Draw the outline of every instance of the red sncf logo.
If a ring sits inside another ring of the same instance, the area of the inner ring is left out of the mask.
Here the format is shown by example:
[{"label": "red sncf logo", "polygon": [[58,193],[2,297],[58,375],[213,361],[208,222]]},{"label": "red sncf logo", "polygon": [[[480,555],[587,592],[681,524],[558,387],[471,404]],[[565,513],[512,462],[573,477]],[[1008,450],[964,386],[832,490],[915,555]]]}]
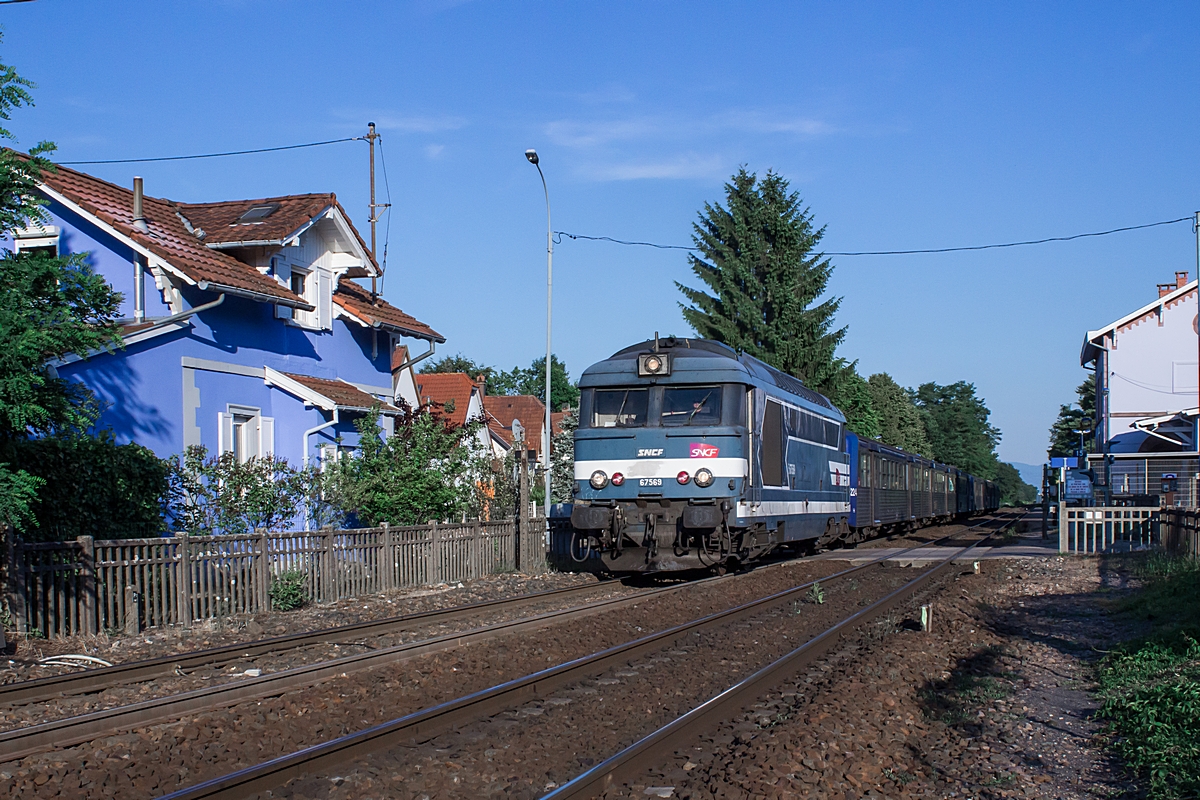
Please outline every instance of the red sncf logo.
[{"label": "red sncf logo", "polygon": [[718,456],[719,452],[719,448],[715,446],[703,443],[692,443],[689,445],[691,458],[713,458]]}]

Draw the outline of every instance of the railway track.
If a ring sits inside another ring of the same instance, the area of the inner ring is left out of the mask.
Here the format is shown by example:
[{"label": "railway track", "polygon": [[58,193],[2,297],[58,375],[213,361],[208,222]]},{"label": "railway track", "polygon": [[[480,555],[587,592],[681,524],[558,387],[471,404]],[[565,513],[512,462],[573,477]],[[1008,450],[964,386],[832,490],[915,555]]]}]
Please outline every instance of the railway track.
[{"label": "railway track", "polygon": [[[340,768],[367,755],[396,746],[426,741],[444,732],[492,716],[607,671],[616,666],[663,649],[703,631],[743,621],[803,597],[817,583],[841,581],[878,565],[889,557],[883,557],[848,569],[588,655],[346,735],[166,795],[164,800],[190,800],[249,797],[276,788],[302,776]],[[966,545],[940,564],[874,604],[848,617],[780,660],[684,715],[693,721],[727,713],[748,694],[818,656],[843,633],[896,606],[980,543]],[[603,786],[644,760],[657,757],[656,742],[673,740],[686,725],[655,733],[638,743],[642,747],[617,761],[609,758],[603,771],[596,766],[562,788],[575,785],[566,796],[588,796],[589,786]],[[998,529],[1013,518],[1002,514],[969,527],[967,531],[993,524]],[[941,543],[962,535],[966,531],[957,531],[932,542],[905,549],[904,553]]]}]

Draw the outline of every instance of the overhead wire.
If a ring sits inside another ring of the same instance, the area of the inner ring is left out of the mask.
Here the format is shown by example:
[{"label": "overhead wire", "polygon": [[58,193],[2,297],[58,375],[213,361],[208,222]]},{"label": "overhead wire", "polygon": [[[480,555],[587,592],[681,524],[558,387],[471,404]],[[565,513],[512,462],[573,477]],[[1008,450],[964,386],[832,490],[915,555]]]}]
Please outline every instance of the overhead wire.
[{"label": "overhead wire", "polygon": [[[1083,238],[1103,236],[1118,233],[1186,222],[1195,222],[1195,215],[1190,215],[1185,217],[1099,231],[1039,239],[981,245],[939,248],[883,251],[826,252],[821,255],[842,257],[857,256],[881,256],[927,254],[976,251],[1070,241]],[[649,242],[620,240],[605,236],[592,236],[561,231],[554,231],[555,236],[579,240],[605,241],[628,246],[644,246],[654,248],[693,251],[700,249],[693,246],[667,245]],[[561,238],[555,241],[561,242]]]},{"label": "overhead wire", "polygon": [[385,237],[382,262],[380,266],[380,294],[382,294],[387,272],[386,268],[390,233],[390,223],[392,215],[392,200],[391,196],[383,144],[383,139],[381,135],[378,140],[381,163],[387,201],[387,219],[385,225]]},{"label": "overhead wire", "polygon": [[55,163],[67,166],[162,162],[191,160],[244,155],[284,151],[321,146],[354,141],[363,141],[365,137],[357,136],[337,139],[273,147],[213,153],[157,157],[119,159],[63,161]]}]

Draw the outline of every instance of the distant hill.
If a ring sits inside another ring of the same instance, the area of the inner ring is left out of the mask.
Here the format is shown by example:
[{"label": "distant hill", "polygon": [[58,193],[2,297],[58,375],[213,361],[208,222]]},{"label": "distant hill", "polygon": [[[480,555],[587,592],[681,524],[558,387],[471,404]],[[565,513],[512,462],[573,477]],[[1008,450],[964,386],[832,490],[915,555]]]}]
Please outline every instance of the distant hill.
[{"label": "distant hill", "polygon": [[1023,480],[1036,488],[1040,491],[1042,483],[1042,464],[1035,465],[1017,462],[1010,462],[1017,470]]}]

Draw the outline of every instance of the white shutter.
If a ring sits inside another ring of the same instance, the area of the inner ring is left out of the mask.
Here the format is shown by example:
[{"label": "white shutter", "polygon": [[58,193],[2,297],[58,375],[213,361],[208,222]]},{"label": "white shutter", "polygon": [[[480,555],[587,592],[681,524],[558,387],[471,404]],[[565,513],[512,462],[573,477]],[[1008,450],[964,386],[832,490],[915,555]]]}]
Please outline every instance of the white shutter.
[{"label": "white shutter", "polygon": [[[272,259],[276,277],[285,288],[290,288],[291,272],[290,264],[281,258]],[[275,313],[277,318],[286,319],[293,319],[293,309],[282,305],[275,305]]]},{"label": "white shutter", "polygon": [[260,455],[267,456],[273,455],[275,451],[274,436],[274,419],[267,417],[259,417],[259,433],[260,437],[259,450]]},{"label": "white shutter", "polygon": [[394,434],[395,420],[393,416],[386,415],[381,417],[380,422],[386,438],[390,437]]},{"label": "white shutter", "polygon": [[218,450],[218,455],[233,451],[233,418],[232,414],[224,413],[218,413],[218,429],[219,433]]},{"label": "white shutter", "polygon": [[317,309],[317,327],[321,329],[332,329],[332,280],[330,274],[323,270],[316,271],[318,277],[318,295],[314,304]]}]

